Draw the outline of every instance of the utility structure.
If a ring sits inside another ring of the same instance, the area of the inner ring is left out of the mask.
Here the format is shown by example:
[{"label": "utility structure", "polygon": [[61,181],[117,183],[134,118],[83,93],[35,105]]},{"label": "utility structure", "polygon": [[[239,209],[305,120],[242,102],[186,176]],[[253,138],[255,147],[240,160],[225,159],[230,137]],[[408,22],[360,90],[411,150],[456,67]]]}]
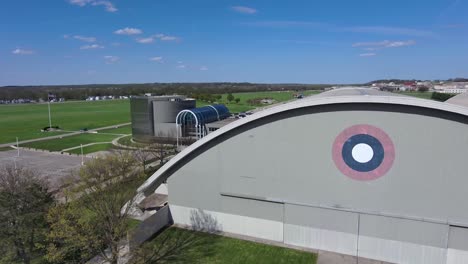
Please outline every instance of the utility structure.
[{"label": "utility structure", "polygon": [[190,109],[183,110],[176,115],[175,121],[177,132],[177,143],[180,137],[187,137],[191,138],[200,139],[206,136],[210,132],[207,127],[206,124],[222,120],[230,117],[230,113],[228,109],[225,105],[219,104],[214,105],[210,105],[198,108]]}]

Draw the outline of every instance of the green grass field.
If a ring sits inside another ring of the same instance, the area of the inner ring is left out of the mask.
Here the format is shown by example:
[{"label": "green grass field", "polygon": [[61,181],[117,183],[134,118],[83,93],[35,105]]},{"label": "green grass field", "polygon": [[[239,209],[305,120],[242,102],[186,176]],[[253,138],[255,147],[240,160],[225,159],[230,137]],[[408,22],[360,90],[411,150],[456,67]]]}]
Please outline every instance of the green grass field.
[{"label": "green grass field", "polygon": [[[130,113],[129,100],[114,100],[110,101],[103,101],[89,102],[81,101],[77,102],[51,103],[52,123],[53,126],[58,126],[65,130],[78,130],[81,128],[86,128],[90,129],[130,122]],[[24,140],[45,137],[57,134],[40,132],[40,130],[49,125],[48,116],[48,108],[47,104],[25,104],[21,105],[0,105],[0,144],[12,142],[16,141],[17,136],[20,140]]]},{"label": "green grass field", "polygon": [[215,263],[246,264],[274,264],[278,263],[311,264],[315,264],[317,260],[317,255],[312,253],[253,242],[216,235],[190,231],[173,227],[166,230],[150,242],[152,246],[158,247],[161,244],[164,237],[168,236],[170,238],[164,242],[170,244],[172,239],[178,238],[180,240],[185,237],[189,243],[180,253],[178,259],[170,260],[164,263],[186,263],[204,263],[208,264]]},{"label": "green grass field", "polygon": [[[291,91],[276,91],[274,92],[262,92],[240,93],[233,93],[234,98],[239,98],[240,102],[236,104],[233,100],[230,104],[227,99],[227,94],[223,94],[222,99],[218,103],[224,104],[227,106],[231,113],[236,113],[248,111],[260,107],[264,107],[269,105],[251,105],[246,102],[251,99],[262,98],[269,98],[273,99],[277,102],[282,102],[295,99],[294,96],[297,92]],[[322,91],[305,91],[299,92],[306,96],[320,93]],[[197,99],[197,107],[208,105],[211,103],[204,102]]]},{"label": "green grass field", "polygon": [[[109,143],[101,143],[103,144],[90,145],[92,146],[83,147],[83,154],[95,153],[96,152],[101,151],[105,151],[109,150],[113,148],[113,144]],[[76,154],[81,154],[81,148],[76,148],[78,149],[75,149],[67,151],[67,153]]]},{"label": "green grass field", "polygon": [[14,149],[10,147],[2,147],[1,149],[0,147],[0,151],[9,151]]},{"label": "green grass field", "polygon": [[[114,135],[102,134],[97,134],[85,133],[79,135],[67,137],[60,139],[47,140],[29,143],[22,145],[22,147],[25,147],[38,149],[54,151],[60,151],[64,149],[80,146],[80,144],[86,144],[100,142],[110,142],[118,136]],[[96,149],[103,150],[97,146],[89,146],[90,150]]]},{"label": "green grass field", "polygon": [[[98,101],[90,102],[80,101],[51,104],[52,120],[52,125],[57,126],[67,131],[76,131],[82,128],[86,128],[91,129],[95,128],[115,125],[123,123],[130,122],[130,109],[129,100],[113,100],[111,101]],[[23,105],[0,105],[0,144],[5,143],[15,142],[17,136],[20,141],[30,139],[46,137],[66,133],[65,131],[59,132],[40,132],[40,130],[48,125],[48,108],[47,104],[25,104]],[[116,138],[118,134],[131,134],[131,125],[99,131],[99,134],[85,134],[59,139],[36,142],[22,145],[28,147],[53,151],[60,151],[64,149],[96,142],[109,142]],[[251,105],[247,103],[248,99],[269,98],[273,99],[277,102],[282,102],[294,99],[293,95],[297,92],[289,91],[276,92],[233,93],[234,97],[240,99],[240,103],[230,102],[227,101],[227,94],[224,94],[219,103],[225,103],[232,113],[237,113],[247,111],[259,107],[264,107],[268,105]],[[100,144],[83,148],[85,153],[91,153],[97,151],[109,149],[111,146],[108,144]],[[320,91],[303,91],[304,95],[316,94]],[[209,103],[198,101],[196,106],[202,106],[210,104]],[[81,150],[72,150],[71,153],[81,152]]]},{"label": "green grass field", "polygon": [[402,94],[403,95],[416,97],[424,99],[428,99],[430,100],[433,93],[431,92],[419,92],[415,91],[417,92],[398,92],[398,94]]},{"label": "green grass field", "polygon": [[103,133],[118,134],[126,135],[128,134],[132,134],[132,132],[131,125],[126,125],[128,126],[124,126],[117,128],[102,130],[99,131],[99,133]]}]

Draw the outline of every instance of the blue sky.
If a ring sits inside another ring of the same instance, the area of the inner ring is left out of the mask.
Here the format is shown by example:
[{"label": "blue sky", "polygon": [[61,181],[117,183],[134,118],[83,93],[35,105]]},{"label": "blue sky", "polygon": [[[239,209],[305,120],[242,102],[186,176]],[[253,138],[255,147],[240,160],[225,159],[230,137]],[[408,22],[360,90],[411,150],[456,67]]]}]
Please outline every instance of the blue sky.
[{"label": "blue sky", "polygon": [[336,0],[319,1],[301,0],[276,1],[270,0],[170,0],[15,0],[4,1],[0,13],[0,85],[77,84],[102,83],[185,82],[225,82],[300,83],[357,83],[384,78],[442,79],[468,76],[468,0],[394,0],[390,1]]}]

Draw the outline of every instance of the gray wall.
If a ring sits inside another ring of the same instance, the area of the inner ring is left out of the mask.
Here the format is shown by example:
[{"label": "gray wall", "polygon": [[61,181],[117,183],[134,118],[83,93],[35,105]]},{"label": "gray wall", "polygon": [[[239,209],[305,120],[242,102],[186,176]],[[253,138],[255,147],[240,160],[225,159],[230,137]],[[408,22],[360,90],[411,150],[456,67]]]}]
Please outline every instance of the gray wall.
[{"label": "gray wall", "polygon": [[132,97],[130,100],[132,127],[133,138],[140,141],[146,141],[154,139],[156,136],[171,137],[175,137],[177,132],[175,124],[175,120],[178,113],[183,110],[197,107],[196,106],[196,100],[187,100],[182,96],[164,96],[160,97]]},{"label": "gray wall", "polygon": [[134,138],[141,139],[154,135],[153,124],[153,114],[151,101],[145,97],[131,97],[130,100],[131,115],[132,127],[132,133]]},{"label": "gray wall", "polygon": [[[220,192],[250,196],[271,198],[291,203],[338,208],[346,208],[353,211],[370,212],[380,214],[411,217],[436,221],[468,224],[468,206],[465,195],[468,182],[466,175],[468,165],[465,161],[468,153],[468,126],[458,122],[427,116],[390,112],[368,111],[342,111],[312,114],[293,117],[265,124],[236,135],[202,153],[177,171],[169,179],[171,191],[170,198],[172,203],[183,205],[205,207],[215,210],[221,210],[219,203]],[[356,124],[369,124],[381,128],[392,138],[396,151],[394,165],[386,175],[374,181],[362,182],[353,180],[345,176],[336,168],[331,156],[332,145],[335,138],[342,130]],[[199,192],[191,188],[202,183],[205,191]]]},{"label": "gray wall", "polygon": [[187,101],[153,101],[154,131],[154,136],[177,137],[177,131],[175,121],[177,114],[181,111],[187,109],[196,108],[196,100],[191,100]]}]

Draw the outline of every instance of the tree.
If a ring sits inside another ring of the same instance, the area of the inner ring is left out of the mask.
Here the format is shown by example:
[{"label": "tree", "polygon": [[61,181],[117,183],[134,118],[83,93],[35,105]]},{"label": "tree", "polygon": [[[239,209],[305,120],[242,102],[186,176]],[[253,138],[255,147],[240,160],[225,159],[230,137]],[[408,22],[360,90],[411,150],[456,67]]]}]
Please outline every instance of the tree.
[{"label": "tree", "polygon": [[429,91],[429,87],[425,86],[420,86],[419,88],[418,86],[418,91],[421,92],[425,92]]},{"label": "tree", "polygon": [[123,247],[121,242],[125,237],[129,229],[129,215],[133,207],[136,188],[141,184],[143,175],[140,165],[129,152],[118,152],[113,155],[97,158],[86,163],[79,172],[79,182],[72,186],[68,194],[71,201],[67,204],[56,207],[51,211],[48,218],[51,224],[51,230],[49,236],[50,241],[47,258],[51,263],[81,263],[88,260],[91,256],[98,255],[106,261],[112,264],[116,264]]},{"label": "tree", "polygon": [[236,98],[235,101],[237,105],[240,101],[240,98]]},{"label": "tree", "polygon": [[[11,255],[11,259],[7,262],[19,261],[28,264],[34,256],[40,253],[41,249],[38,245],[43,244],[47,230],[46,219],[46,213],[48,209],[53,203],[53,198],[47,189],[45,182],[41,180],[31,171],[22,167],[16,168],[8,166],[0,169],[0,241],[5,252]],[[9,258],[10,256],[2,257]]]},{"label": "tree", "polygon": [[146,163],[151,159],[152,153],[146,149],[138,148],[140,149],[135,150],[134,152],[134,156],[137,161],[141,162],[143,169],[144,172],[146,169]]},{"label": "tree", "polygon": [[234,97],[230,92],[227,96],[227,99],[230,103],[233,99],[234,101]]},{"label": "tree", "polygon": [[164,165],[164,163],[168,156],[176,152],[176,146],[174,143],[174,139],[162,132],[158,132],[158,133],[155,140],[151,142],[147,149],[152,155],[154,159],[158,160],[160,166]]}]

